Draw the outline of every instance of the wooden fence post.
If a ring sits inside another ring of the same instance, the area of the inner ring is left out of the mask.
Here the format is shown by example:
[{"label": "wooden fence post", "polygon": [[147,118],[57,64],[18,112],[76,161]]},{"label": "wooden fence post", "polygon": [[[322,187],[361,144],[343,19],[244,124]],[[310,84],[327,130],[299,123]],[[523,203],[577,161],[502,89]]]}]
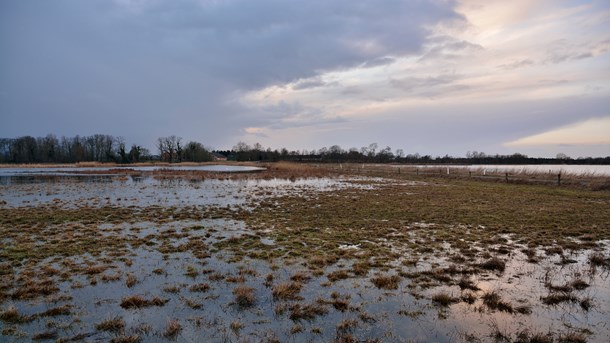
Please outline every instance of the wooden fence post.
[{"label": "wooden fence post", "polygon": [[505,174],[506,180],[507,184],[509,182],[508,177],[508,173]]},{"label": "wooden fence post", "polygon": [[560,186],[561,180],[561,173],[562,172],[558,173],[557,178],[557,185]]}]

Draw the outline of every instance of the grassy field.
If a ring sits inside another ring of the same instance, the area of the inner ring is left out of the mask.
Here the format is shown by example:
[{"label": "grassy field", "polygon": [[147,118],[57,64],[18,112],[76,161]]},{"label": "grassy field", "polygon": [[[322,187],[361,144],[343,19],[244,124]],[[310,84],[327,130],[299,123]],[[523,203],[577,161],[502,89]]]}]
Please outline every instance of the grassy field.
[{"label": "grassy field", "polygon": [[[201,204],[195,201],[179,205],[133,206],[114,199],[94,205],[62,199],[61,185],[44,183],[2,186],[0,213],[0,289],[2,337],[16,341],[33,339],[138,341],[191,340],[204,336],[211,341],[428,341],[607,341],[610,330],[594,325],[610,315],[610,290],[606,279],[610,265],[610,192],[568,187],[519,184],[401,174],[386,175],[282,163],[270,165],[268,171],[252,174],[225,174],[182,171],[160,171],[149,174],[152,185],[127,184],[144,192],[167,186],[174,179],[190,190],[205,194],[208,180],[218,180],[230,185],[240,182],[238,189],[251,189],[244,201],[234,205]],[[13,205],[7,194],[57,194],[53,201]],[[329,180],[341,180],[343,186],[324,191],[303,187],[298,180]],[[288,180],[276,186],[261,186],[257,181]],[[112,176],[113,182],[129,182],[125,176]],[[105,184],[86,184],[94,191]],[[181,188],[170,188],[179,199]],[[97,311],[85,304],[91,300]],[[575,319],[565,318],[568,311]]]}]

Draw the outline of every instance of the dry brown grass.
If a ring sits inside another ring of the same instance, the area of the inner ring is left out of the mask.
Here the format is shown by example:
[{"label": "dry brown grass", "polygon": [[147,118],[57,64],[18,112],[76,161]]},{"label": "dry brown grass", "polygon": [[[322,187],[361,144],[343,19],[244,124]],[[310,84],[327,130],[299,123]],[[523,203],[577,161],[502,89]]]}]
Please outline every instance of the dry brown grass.
[{"label": "dry brown grass", "polygon": [[127,275],[126,282],[126,286],[129,288],[131,288],[139,282],[135,275],[131,273],[128,273]]},{"label": "dry brown grass", "polygon": [[32,338],[32,340],[36,341],[37,340],[47,340],[56,339],[58,336],[58,334],[56,330],[48,330],[33,335]]},{"label": "dry brown grass", "polygon": [[485,293],[482,298],[484,303],[489,309],[494,310],[498,310],[504,312],[511,313],[515,312],[513,306],[509,302],[503,301],[499,293],[495,291],[491,291]]},{"label": "dry brown grass", "polygon": [[179,321],[174,319],[170,319],[167,323],[166,327],[163,333],[164,337],[172,339],[176,337],[182,330],[182,326]]},{"label": "dry brown grass", "polygon": [[142,341],[142,339],[139,335],[133,334],[135,335],[121,335],[114,337],[110,340],[110,343],[137,343]]},{"label": "dry brown grass", "polygon": [[244,308],[253,306],[256,300],[255,294],[254,293],[255,289],[251,287],[243,286],[238,286],[233,289],[233,294],[235,297],[235,301],[237,305]]},{"label": "dry brown grass", "polygon": [[496,257],[494,257],[480,264],[480,267],[487,270],[495,270],[501,272],[505,271],[506,264],[504,261]]},{"label": "dry brown grass", "polygon": [[159,297],[154,297],[150,299],[147,299],[140,295],[133,295],[122,298],[120,306],[126,309],[136,308],[140,308],[154,306],[163,306],[170,300],[166,299],[163,299]]},{"label": "dry brown grass", "polygon": [[318,316],[322,316],[327,314],[328,312],[327,308],[323,304],[319,302],[313,302],[315,303],[304,304],[297,303],[289,307],[291,312],[289,318],[296,321],[302,319],[309,320],[313,320]]},{"label": "dry brown grass", "polygon": [[95,326],[97,330],[101,331],[120,332],[125,329],[125,323],[122,317],[116,316],[118,317],[111,318],[103,321],[99,323]]},{"label": "dry brown grass", "polygon": [[13,324],[24,323],[31,321],[34,317],[28,317],[21,315],[17,309],[14,305],[9,305],[5,310],[0,313],[0,320],[4,321],[4,322]]},{"label": "dry brown grass", "polygon": [[454,297],[449,294],[445,292],[441,292],[433,295],[431,299],[435,303],[441,306],[446,307],[447,307],[452,304],[455,303],[459,302],[459,299]]},{"label": "dry brown grass", "polygon": [[292,281],[290,282],[286,282],[275,285],[272,289],[272,294],[274,299],[283,300],[296,300],[300,299],[299,294],[303,286],[303,284],[299,282]]},{"label": "dry brown grass", "polygon": [[343,280],[349,278],[349,274],[347,270],[337,270],[327,274],[327,277],[329,281],[334,282],[339,280]]},{"label": "dry brown grass", "polygon": [[62,306],[49,309],[40,314],[40,316],[46,317],[63,315],[67,315],[71,314],[71,308],[72,306],[68,304]]},{"label": "dry brown grass", "polygon": [[393,290],[397,289],[401,279],[398,275],[394,275],[390,276],[378,276],[370,279],[371,281],[377,288],[382,289]]},{"label": "dry brown grass", "polygon": [[189,291],[194,292],[206,292],[211,288],[209,284],[205,283],[200,283],[198,284],[194,284],[189,287]]}]

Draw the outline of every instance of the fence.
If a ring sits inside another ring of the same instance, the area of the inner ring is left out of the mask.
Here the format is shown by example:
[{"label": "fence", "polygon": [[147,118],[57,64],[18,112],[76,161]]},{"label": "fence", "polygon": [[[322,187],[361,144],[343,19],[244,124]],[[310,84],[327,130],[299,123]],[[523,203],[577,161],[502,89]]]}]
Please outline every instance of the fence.
[{"label": "fence", "polygon": [[321,168],[327,168],[341,173],[362,175],[379,176],[389,176],[408,175],[425,178],[429,177],[478,180],[496,182],[531,184],[542,184],[560,186],[574,186],[589,187],[598,190],[610,190],[610,177],[590,174],[576,174],[557,172],[541,173],[543,172],[511,171],[495,170],[487,168],[483,168],[473,169],[468,167],[446,166],[425,166],[370,164],[317,164],[316,167]]}]

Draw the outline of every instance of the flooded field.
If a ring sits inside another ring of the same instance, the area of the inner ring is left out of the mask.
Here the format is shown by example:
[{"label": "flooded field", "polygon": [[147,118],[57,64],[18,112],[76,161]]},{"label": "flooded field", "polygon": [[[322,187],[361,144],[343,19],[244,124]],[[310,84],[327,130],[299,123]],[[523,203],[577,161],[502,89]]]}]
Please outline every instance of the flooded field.
[{"label": "flooded field", "polygon": [[20,342],[35,340],[135,342],[139,341],[278,342],[480,342],[606,342],[610,341],[610,193],[536,186],[419,179],[403,175],[392,178],[339,174],[270,167],[268,171],[231,177],[208,174],[143,171],[123,173],[108,169],[94,175],[49,172],[0,174],[0,340]]}]

